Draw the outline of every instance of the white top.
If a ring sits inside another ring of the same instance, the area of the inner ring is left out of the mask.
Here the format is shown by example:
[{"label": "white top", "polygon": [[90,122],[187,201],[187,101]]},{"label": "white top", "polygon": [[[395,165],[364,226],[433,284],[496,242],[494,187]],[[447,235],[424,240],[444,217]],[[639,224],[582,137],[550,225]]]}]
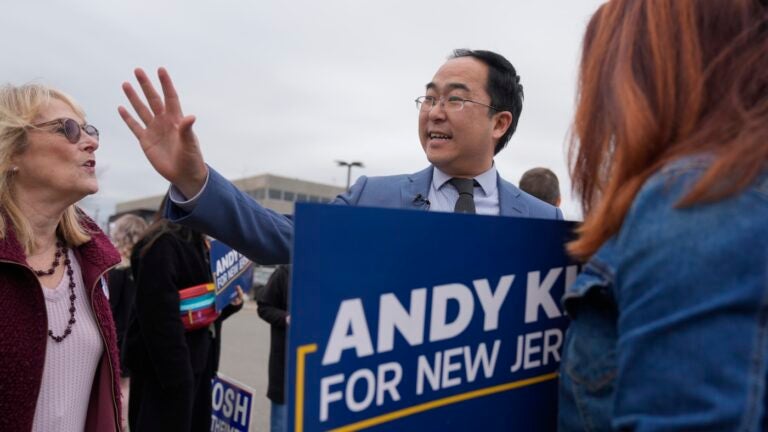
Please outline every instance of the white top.
[{"label": "white top", "polygon": [[[72,328],[72,333],[59,343],[47,336],[46,354],[41,387],[37,402],[32,431],[83,432],[90,395],[97,366],[104,350],[102,340],[86,294],[80,266],[75,259],[73,253],[69,252],[75,285],[75,317],[76,321]],[[52,330],[54,335],[62,335],[70,318],[69,281],[65,271],[61,280],[55,288],[43,288],[48,318],[48,328]]]}]

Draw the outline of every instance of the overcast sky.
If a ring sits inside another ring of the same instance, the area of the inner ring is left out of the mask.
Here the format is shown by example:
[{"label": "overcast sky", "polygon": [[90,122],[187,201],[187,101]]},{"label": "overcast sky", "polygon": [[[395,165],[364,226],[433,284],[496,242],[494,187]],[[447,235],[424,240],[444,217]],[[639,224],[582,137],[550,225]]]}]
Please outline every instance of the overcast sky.
[{"label": "overcast sky", "polygon": [[565,145],[573,112],[577,62],[585,24],[602,0],[503,0],[495,1],[411,0],[363,1],[320,0],[276,1],[87,0],[7,2],[0,17],[3,39],[2,80],[15,84],[35,81],[51,85],[71,94],[84,108],[90,121],[101,131],[101,145],[96,155],[101,191],[82,203],[101,222],[114,211],[114,203],[164,192],[168,184],[152,170],[136,142],[117,114],[117,105],[126,104],[120,84],[133,78],[132,70],[139,65],[155,75],[156,67],[167,66],[176,84],[186,113],[197,115],[196,129],[207,162],[229,178],[267,173],[342,186],[346,183],[346,169],[337,167],[334,160],[362,161],[366,168],[353,170],[353,180],[359,175],[380,175],[416,172],[428,164],[417,137],[417,113],[413,101],[454,48],[490,49],[506,56],[516,67],[524,85],[525,99],[518,129],[508,146],[495,159],[500,174],[516,185],[523,171],[536,165],[552,168],[560,178],[566,217],[577,218],[581,212],[571,196],[565,158]]}]

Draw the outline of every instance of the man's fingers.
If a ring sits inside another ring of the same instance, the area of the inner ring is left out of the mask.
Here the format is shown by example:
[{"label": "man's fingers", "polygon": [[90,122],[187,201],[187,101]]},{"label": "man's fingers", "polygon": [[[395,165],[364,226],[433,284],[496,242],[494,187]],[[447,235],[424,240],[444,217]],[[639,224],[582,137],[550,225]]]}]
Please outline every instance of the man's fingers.
[{"label": "man's fingers", "polygon": [[155,115],[158,115],[164,113],[165,109],[163,101],[161,97],[155,89],[145,72],[140,67],[134,70],[136,78],[146,98],[150,108]]},{"label": "man's fingers", "polygon": [[174,114],[181,116],[183,115],[179,98],[172,81],[171,78],[166,69],[162,67],[158,69],[158,75],[165,100],[165,106],[168,112]]},{"label": "man's fingers", "polygon": [[191,115],[182,119],[179,126],[180,133],[183,141],[186,142],[195,142],[196,138],[192,128],[193,125],[196,120],[195,116]]},{"label": "man's fingers", "polygon": [[154,117],[152,113],[143,102],[130,84],[125,81],[122,86],[124,92],[129,101],[139,117],[146,126],[151,122]]},{"label": "man's fingers", "polygon": [[141,138],[140,138],[144,131],[143,127],[134,119],[125,107],[119,105],[118,110],[121,117],[128,127],[140,142],[141,144]]}]

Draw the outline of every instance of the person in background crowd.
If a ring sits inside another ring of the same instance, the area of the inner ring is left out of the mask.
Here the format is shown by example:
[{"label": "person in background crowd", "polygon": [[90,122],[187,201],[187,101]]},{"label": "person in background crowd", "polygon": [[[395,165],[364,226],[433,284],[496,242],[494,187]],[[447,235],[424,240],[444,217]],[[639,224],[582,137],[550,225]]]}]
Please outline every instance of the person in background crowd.
[{"label": "person in background crowd", "polygon": [[[129,409],[129,426],[132,431],[158,430],[169,431],[209,431],[211,422],[211,381],[218,363],[217,336],[215,324],[191,330],[186,329],[180,317],[180,290],[212,282],[207,245],[201,233],[160,218],[162,205],[154,222],[134,247],[131,259],[131,265],[136,283],[135,313],[129,328],[126,342],[127,356],[126,361],[131,373]],[[243,300],[236,300],[238,310]]]},{"label": "person in background crowd", "polygon": [[560,378],[559,426],[561,431],[762,431],[767,423],[766,387],[768,372],[768,108],[768,6],[761,0],[610,0],[591,18],[584,40],[578,101],[571,152],[573,183],[583,205],[585,218],[577,239],[568,246],[574,256],[589,260],[579,278],[567,290],[562,302],[572,320],[564,342]]},{"label": "person in background crowd", "polygon": [[287,328],[290,322],[290,316],[288,312],[288,292],[290,272],[290,266],[285,265],[277,267],[262,290],[258,299],[258,314],[262,319],[270,324],[271,331],[270,338],[270,350],[268,370],[268,386],[267,397],[271,400],[270,432],[285,432],[287,425],[287,408],[285,404],[284,390],[285,382],[285,355],[287,335]]},{"label": "person in background crowd", "polygon": [[109,268],[121,262],[119,254],[99,228],[75,203],[98,190],[95,153],[99,146],[99,132],[85,121],[85,114],[72,98],[58,90],[37,83],[20,86],[4,85],[0,89],[0,316],[0,431],[120,431],[119,374],[119,356],[104,276]]},{"label": "person in background crowd", "polygon": [[[560,210],[525,194],[498,174],[493,157],[504,148],[516,129],[522,108],[523,90],[519,76],[511,63],[501,55],[488,51],[459,49],[441,66],[424,89],[425,94],[415,99],[418,112],[418,136],[430,166],[414,174],[382,177],[362,177],[344,194],[337,197],[334,203],[346,205],[444,211],[552,219],[563,219]],[[140,119],[141,124],[123,107],[119,108],[120,115],[137,138],[146,156],[155,169],[172,183],[170,205],[165,216],[219,239],[260,264],[288,264],[293,232],[293,220],[263,207],[205,164],[192,126],[196,117],[183,115],[179,99],[167,71],[161,68],[158,73],[164,96],[158,94],[144,72],[137,68],[135,75],[150,106],[143,102],[130,84],[124,82],[123,90]]]},{"label": "person in background crowd", "polygon": [[556,207],[560,207],[561,199],[560,189],[558,179],[554,172],[546,168],[538,167],[526,171],[521,178],[519,184],[519,188],[523,191],[535,197]]},{"label": "person in background crowd", "polygon": [[[139,216],[128,214],[116,219],[110,234],[113,243],[119,252],[122,260],[118,266],[109,271],[108,275],[110,296],[109,300],[116,328],[118,345],[120,352],[120,357],[122,368],[121,373],[122,413],[127,413],[129,389],[129,372],[125,366],[125,337],[132,313],[136,289],[130,265],[130,256],[134,245],[139,239],[147,227],[146,221]],[[124,428],[128,425],[124,414]]]},{"label": "person in background crowd", "polygon": [[236,286],[237,296],[229,305],[222,310],[220,315],[214,323],[212,329],[214,338],[210,353],[211,359],[209,363],[211,367],[208,373],[212,378],[218,373],[220,362],[222,340],[223,338],[223,322],[232,315],[240,311],[243,307],[248,298],[240,286]]}]

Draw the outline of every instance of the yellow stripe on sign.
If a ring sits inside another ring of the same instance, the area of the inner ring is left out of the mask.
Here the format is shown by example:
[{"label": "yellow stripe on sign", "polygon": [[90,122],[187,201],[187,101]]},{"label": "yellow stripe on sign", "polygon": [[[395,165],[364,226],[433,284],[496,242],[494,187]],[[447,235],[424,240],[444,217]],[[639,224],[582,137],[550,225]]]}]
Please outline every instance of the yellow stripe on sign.
[{"label": "yellow stripe on sign", "polygon": [[317,351],[317,344],[309,344],[298,347],[297,352],[296,377],[295,391],[296,395],[295,406],[295,432],[303,432],[304,397],[305,381],[305,359],[307,355]]},{"label": "yellow stripe on sign", "polygon": [[[502,392],[543,382],[558,378],[558,373],[554,372],[548,374],[477,390],[440,399],[406,408],[386,414],[334,429],[329,432],[350,432],[378,425],[408,416],[452,404],[480,397]],[[301,432],[301,428],[296,431]]]}]

